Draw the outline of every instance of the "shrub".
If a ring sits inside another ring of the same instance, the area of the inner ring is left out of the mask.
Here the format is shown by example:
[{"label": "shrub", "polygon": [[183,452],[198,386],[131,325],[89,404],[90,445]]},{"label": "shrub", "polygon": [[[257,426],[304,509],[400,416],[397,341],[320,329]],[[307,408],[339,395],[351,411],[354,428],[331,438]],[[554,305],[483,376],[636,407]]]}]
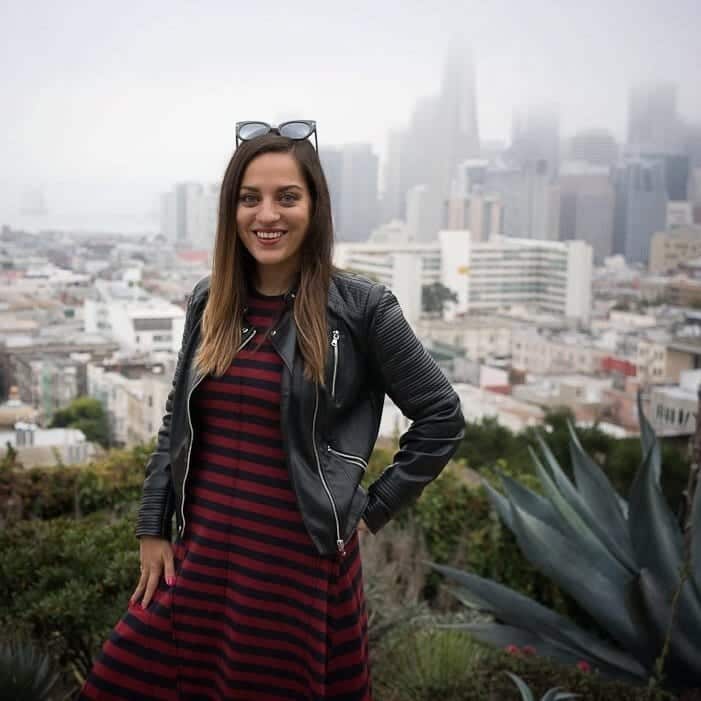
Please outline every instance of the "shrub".
[{"label": "shrub", "polygon": [[0,531],[0,628],[23,632],[34,639],[44,641],[64,671],[83,677],[89,669],[94,656],[111,629],[124,612],[138,577],[138,551],[134,534],[134,517],[130,516],[109,522],[98,514],[81,520],[57,519],[50,521],[23,521]]}]

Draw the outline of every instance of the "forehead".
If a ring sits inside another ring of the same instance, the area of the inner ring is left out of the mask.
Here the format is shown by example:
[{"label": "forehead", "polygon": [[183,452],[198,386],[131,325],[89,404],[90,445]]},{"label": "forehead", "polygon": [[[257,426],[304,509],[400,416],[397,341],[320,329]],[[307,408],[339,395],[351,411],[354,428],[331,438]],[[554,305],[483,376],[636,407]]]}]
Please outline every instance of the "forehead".
[{"label": "forehead", "polygon": [[252,160],[248,165],[243,175],[242,184],[247,186],[276,185],[289,185],[294,184],[305,187],[304,177],[298,164],[290,153],[264,153]]}]

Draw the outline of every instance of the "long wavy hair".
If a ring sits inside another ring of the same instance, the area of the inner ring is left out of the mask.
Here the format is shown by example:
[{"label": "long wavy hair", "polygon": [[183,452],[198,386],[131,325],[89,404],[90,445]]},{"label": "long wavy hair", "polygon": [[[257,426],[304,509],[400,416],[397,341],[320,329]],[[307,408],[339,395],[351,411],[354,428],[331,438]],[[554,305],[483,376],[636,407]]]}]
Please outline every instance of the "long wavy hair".
[{"label": "long wavy hair", "polygon": [[236,214],[243,176],[250,161],[265,153],[290,153],[301,170],[312,199],[309,228],[300,249],[301,257],[299,285],[293,303],[293,315],[306,378],[324,385],[326,353],[328,344],[326,308],[332,269],[333,230],[330,198],[327,184],[317,152],[308,141],[295,141],[272,133],[241,144],[234,153],[227,167],[220,192],[218,221],[209,294],[202,318],[201,342],[195,358],[196,367],[200,372],[220,376],[225,373],[241,344],[244,309],[256,262],[241,242],[237,231]]}]

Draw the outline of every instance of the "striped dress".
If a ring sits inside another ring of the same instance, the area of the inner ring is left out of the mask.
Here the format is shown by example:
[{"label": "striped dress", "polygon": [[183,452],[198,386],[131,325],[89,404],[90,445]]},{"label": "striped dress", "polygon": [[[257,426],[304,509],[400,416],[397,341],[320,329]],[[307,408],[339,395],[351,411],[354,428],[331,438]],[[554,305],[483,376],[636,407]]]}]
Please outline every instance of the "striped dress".
[{"label": "striped dress", "polygon": [[223,378],[205,377],[192,396],[192,414],[196,437],[187,484],[185,538],[175,543],[176,579],[171,588],[162,581],[147,611],[132,603],[99,654],[80,698],[96,700],[222,701],[232,699],[259,701],[372,701],[367,642],[367,620],[357,533],[349,541],[345,555],[320,556],[305,529],[286,466],[281,433],[279,397],[282,362],[267,338],[259,342],[281,311],[284,299],[251,294],[247,319],[259,330],[251,343],[239,353]]}]

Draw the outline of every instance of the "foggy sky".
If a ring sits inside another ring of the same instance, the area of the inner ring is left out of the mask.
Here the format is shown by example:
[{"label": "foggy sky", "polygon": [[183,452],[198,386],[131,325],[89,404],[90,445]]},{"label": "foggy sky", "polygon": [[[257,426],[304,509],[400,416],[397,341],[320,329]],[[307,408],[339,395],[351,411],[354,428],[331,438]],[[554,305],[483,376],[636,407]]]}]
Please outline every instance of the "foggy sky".
[{"label": "foggy sky", "polygon": [[472,49],[476,70],[479,126],[482,138],[508,138],[513,107],[542,99],[559,103],[563,137],[582,127],[606,127],[624,137],[628,88],[639,79],[671,79],[678,82],[681,115],[700,122],[701,8],[700,0],[589,0],[586,4],[571,0],[461,0],[357,0],[353,3],[321,2],[234,1],[186,2],[152,0],[113,2],[3,2],[0,6],[0,178],[9,182],[59,178],[165,182],[187,179],[218,181],[234,146],[234,122],[245,119],[272,121],[291,116],[317,119],[320,145],[369,140],[382,152],[388,127],[405,125],[416,97],[437,92],[446,46],[457,32]]}]

